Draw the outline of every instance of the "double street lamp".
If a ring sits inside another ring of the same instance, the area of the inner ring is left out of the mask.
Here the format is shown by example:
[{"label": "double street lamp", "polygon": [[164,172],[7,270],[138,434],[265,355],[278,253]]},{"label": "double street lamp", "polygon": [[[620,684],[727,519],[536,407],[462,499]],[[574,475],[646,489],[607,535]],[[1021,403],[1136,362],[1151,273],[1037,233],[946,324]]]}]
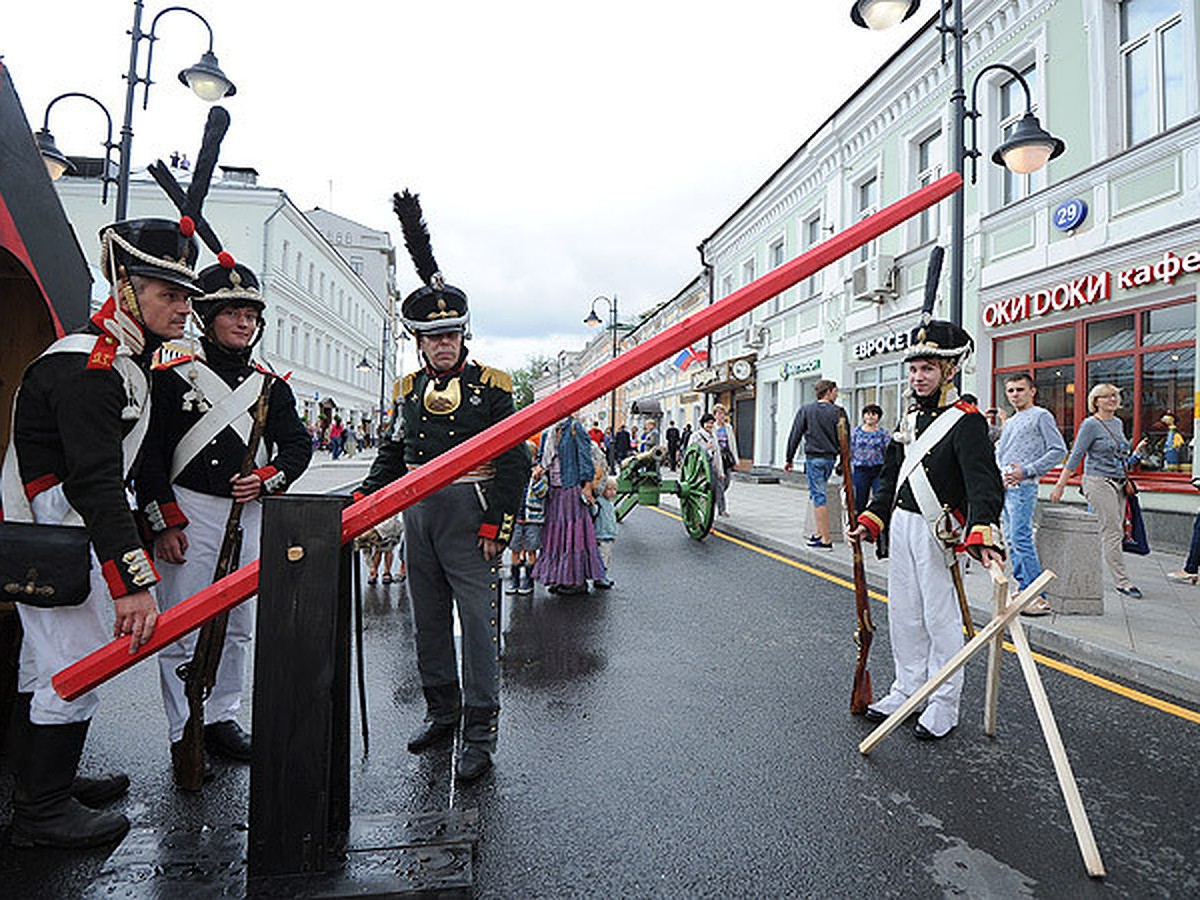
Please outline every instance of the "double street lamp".
[{"label": "double street lamp", "polygon": [[[189,13],[200,20],[208,31],[208,48],[202,55],[199,61],[178,74],[179,81],[190,88],[199,98],[211,103],[236,93],[236,87],[220,68],[213,50],[213,31],[206,19],[192,9],[181,6],[172,6],[162,10],[153,18],[149,34],[141,30],[143,0],[135,0],[133,24],[129,32],[131,39],[123,124],[121,132],[120,159],[117,181],[117,220],[124,220],[127,215],[133,132],[132,123],[135,94],[138,83],[144,85],[143,109],[147,108],[154,42],[158,39],[155,32],[159,19],[167,13],[177,11]],[[107,184],[112,180],[108,168],[113,147],[111,117],[102,103],[88,94],[68,93],[55,98],[47,107],[43,127],[35,136],[52,181],[56,180],[72,168],[68,159],[57,147],[49,130],[49,112],[54,103],[66,97],[81,96],[93,101],[103,109],[109,122],[103,178],[105,203],[107,199]],[[144,77],[137,74],[140,45],[144,39],[150,42]]]},{"label": "double street lamp", "polygon": [[[1044,130],[1032,110],[1032,95],[1027,81],[1015,68],[999,63],[987,65],[976,74],[972,85],[971,106],[967,108],[964,84],[964,42],[966,31],[963,21],[964,0],[942,0],[938,30],[942,36],[942,57],[945,62],[945,42],[948,34],[954,41],[954,88],[951,96],[953,169],[963,176],[967,157],[972,161],[971,183],[976,179],[976,160],[979,156],[976,120],[980,117],[977,102],[978,85],[982,76],[989,71],[1003,70],[1022,85],[1026,99],[1026,112],[1010,136],[993,152],[992,161],[1017,174],[1032,174],[1065,151],[1065,142]],[[965,242],[965,193],[961,190],[953,195],[951,213],[950,321],[962,325]],[[921,0],[855,0],[851,10],[851,20],[861,27],[879,30],[891,27],[911,17],[919,7]],[[966,145],[965,127],[968,119],[972,122],[970,147]]]},{"label": "double street lamp", "polygon": [[[601,295],[594,298],[588,315],[583,321],[585,325],[593,328],[603,324],[603,320],[597,315],[596,304],[602,300],[606,304],[609,312],[609,327],[612,333],[611,358],[616,359],[618,352],[618,305],[617,296],[615,292],[611,298]],[[610,414],[609,431],[615,441],[616,427],[616,388],[614,387],[610,400]]]},{"label": "double street lamp", "polygon": [[[387,362],[391,324],[390,319],[384,318],[381,346],[379,352],[379,369],[380,373],[379,396],[379,414],[376,423],[376,429],[380,426],[386,413],[386,400]],[[357,371],[364,372],[371,371],[375,367],[368,358],[368,351],[364,350],[364,356],[355,367]],[[397,333],[400,341],[401,359],[400,368],[403,369],[403,354],[404,344],[409,338],[407,333],[402,330]]]}]

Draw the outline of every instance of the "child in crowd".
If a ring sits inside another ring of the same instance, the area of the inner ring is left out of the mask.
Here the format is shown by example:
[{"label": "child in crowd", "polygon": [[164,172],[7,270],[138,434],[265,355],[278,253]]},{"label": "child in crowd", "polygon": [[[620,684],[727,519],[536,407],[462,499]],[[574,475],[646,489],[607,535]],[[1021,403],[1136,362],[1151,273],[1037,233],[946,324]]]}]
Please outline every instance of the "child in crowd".
[{"label": "child in crowd", "polygon": [[[549,484],[545,472],[540,465],[534,464],[523,504],[519,511],[509,547],[511,568],[506,594],[533,594],[533,584],[531,573],[541,547],[541,535],[545,517],[545,499],[549,490]],[[537,444],[530,440],[527,444],[533,458],[537,458]]]},{"label": "child in crowd", "polygon": [[614,585],[611,575],[613,548],[617,535],[618,526],[614,502],[617,492],[617,479],[614,475],[599,479],[599,487],[590,509],[594,523],[596,538],[605,569],[605,578],[592,581],[595,589],[608,590]]}]

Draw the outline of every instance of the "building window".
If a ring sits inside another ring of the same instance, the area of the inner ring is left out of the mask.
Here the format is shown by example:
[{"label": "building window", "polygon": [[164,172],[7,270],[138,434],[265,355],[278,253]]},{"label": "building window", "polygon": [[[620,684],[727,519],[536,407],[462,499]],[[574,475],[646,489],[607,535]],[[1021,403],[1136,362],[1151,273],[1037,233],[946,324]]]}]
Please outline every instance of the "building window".
[{"label": "building window", "polygon": [[1185,116],[1186,99],[1185,72],[1190,64],[1184,50],[1184,34],[1180,0],[1124,0],[1120,6],[1120,48],[1126,139],[1128,145],[1136,144],[1182,121]]},{"label": "building window", "polygon": [[878,404],[885,412],[880,422],[882,427],[892,429],[898,426],[903,408],[902,403],[902,393],[906,385],[906,378],[903,364],[898,361],[886,364],[870,366],[856,370],[854,374],[854,407],[852,418],[856,423],[860,418],[863,407],[869,404]]},{"label": "building window", "polygon": [[722,297],[727,296],[733,292],[734,288],[734,281],[732,273],[727,273],[722,277],[721,286],[721,293]]},{"label": "building window", "polygon": [[1004,396],[1005,377],[1015,372],[1030,372],[1038,388],[1037,402],[1051,411],[1069,446],[1079,422],[1088,415],[1086,395],[1097,383],[1112,383],[1122,390],[1122,407],[1117,414],[1124,424],[1126,435],[1147,436],[1151,446],[1150,458],[1142,464],[1144,469],[1161,470],[1165,467],[1162,452],[1167,426],[1162,416],[1170,415],[1185,441],[1181,465],[1190,471],[1195,361],[1195,303],[1192,299],[1129,313],[1122,313],[1003,338],[994,343],[994,381],[993,406],[999,406]]},{"label": "building window", "polygon": [[281,261],[280,266],[282,271],[286,272],[289,253],[289,241],[285,240],[282,243]]},{"label": "building window", "polygon": [[364,262],[362,257],[358,256],[350,256],[350,265],[354,272],[361,277],[363,273]]},{"label": "building window", "polygon": [[302,284],[302,253],[297,252],[296,256],[295,273],[295,280],[298,285]]},{"label": "building window", "polygon": [[[875,213],[878,209],[879,197],[879,178],[874,174],[854,186],[854,209],[856,220],[860,221]],[[856,264],[864,262],[876,253],[876,241],[872,241],[855,251],[853,259]]]},{"label": "building window", "polygon": [[[1001,143],[1011,135],[1026,112],[1026,99],[1024,90],[1017,79],[1011,78],[1000,84],[1000,131]],[[1028,195],[1034,188],[1035,174],[1023,175],[1015,173],[1003,166],[1002,171],[1002,205],[1007,205]],[[1036,66],[1031,63],[1018,70],[1029,84],[1030,95],[1036,99],[1038,92]],[[1038,113],[1036,101],[1033,106],[1033,113]]]},{"label": "building window", "polygon": [[277,356],[282,356],[283,352],[283,339],[285,323],[281,318],[277,322],[277,328],[275,334],[275,352]]},{"label": "building window", "polygon": [[[805,220],[802,225],[804,251],[810,250],[821,242],[822,233],[821,226],[821,215],[818,213]],[[804,280],[801,286],[801,296],[806,299],[813,297],[820,293],[823,285],[823,269]]]},{"label": "building window", "polygon": [[743,262],[742,267],[742,278],[741,282],[742,286],[749,284],[755,280],[756,276],[756,260],[752,258]]},{"label": "building window", "polygon": [[[768,247],[768,262],[770,270],[774,270],[781,266],[785,260],[785,239],[781,236]],[[779,312],[783,301],[782,295],[777,295],[771,299],[769,309],[771,314]]]},{"label": "building window", "polygon": [[309,262],[307,280],[307,290],[309,294],[312,294],[314,288],[315,274],[315,264]]},{"label": "building window", "polygon": [[[936,181],[943,174],[943,163],[942,134],[938,131],[917,142],[916,147],[917,188],[922,188]],[[923,244],[937,239],[940,229],[939,209],[940,203],[919,213],[917,224],[917,232],[918,244]]]},{"label": "building window", "polygon": [[325,297],[325,291],[326,285],[325,274],[322,272],[319,277],[319,285],[318,298],[323,300]]}]

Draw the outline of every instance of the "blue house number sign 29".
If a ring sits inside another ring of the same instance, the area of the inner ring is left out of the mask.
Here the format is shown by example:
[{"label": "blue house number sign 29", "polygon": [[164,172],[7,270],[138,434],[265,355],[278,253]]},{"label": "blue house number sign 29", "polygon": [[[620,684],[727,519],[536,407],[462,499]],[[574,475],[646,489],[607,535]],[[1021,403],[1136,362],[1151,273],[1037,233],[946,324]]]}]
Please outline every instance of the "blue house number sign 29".
[{"label": "blue house number sign 29", "polygon": [[1087,205],[1082,199],[1071,199],[1059,205],[1053,213],[1053,225],[1061,231],[1070,231],[1078,227],[1086,218],[1088,209]]}]

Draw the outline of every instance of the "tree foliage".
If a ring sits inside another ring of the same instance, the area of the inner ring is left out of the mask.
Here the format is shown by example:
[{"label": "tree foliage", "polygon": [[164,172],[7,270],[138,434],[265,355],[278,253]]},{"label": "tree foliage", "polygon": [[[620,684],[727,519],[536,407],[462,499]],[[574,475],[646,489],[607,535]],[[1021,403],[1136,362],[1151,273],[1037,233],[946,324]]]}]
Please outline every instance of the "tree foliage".
[{"label": "tree foliage", "polygon": [[534,383],[543,376],[544,370],[549,363],[549,358],[540,355],[529,357],[525,365],[512,372],[514,407],[519,410],[531,404],[534,399]]}]

